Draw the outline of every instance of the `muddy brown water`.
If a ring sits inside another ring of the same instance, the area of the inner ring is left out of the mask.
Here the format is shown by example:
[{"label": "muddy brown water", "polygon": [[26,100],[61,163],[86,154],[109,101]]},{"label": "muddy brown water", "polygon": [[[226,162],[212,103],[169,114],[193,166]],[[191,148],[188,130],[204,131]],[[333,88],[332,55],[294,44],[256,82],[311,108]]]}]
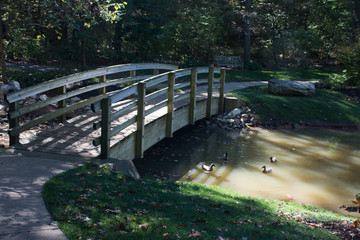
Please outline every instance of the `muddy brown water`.
[{"label": "muddy brown water", "polygon": [[[228,131],[215,128],[195,127],[189,127],[174,134],[174,138],[165,140],[146,151],[143,159],[134,161],[141,175],[155,175],[175,180],[182,178],[209,185],[217,185],[234,190],[242,194],[273,199],[290,200],[300,203],[317,206],[342,213],[348,214],[345,210],[338,208],[343,205],[350,206],[356,192],[360,192],[360,131],[346,131],[323,129],[289,130],[277,130],[259,129],[252,131]],[[214,162],[216,166],[212,172],[206,172],[202,170],[202,164],[209,165]],[[272,173],[264,174],[260,168],[264,165],[273,169]],[[223,152],[228,152],[228,160],[226,161],[220,158]],[[269,156],[276,156],[278,163],[270,163]],[[353,213],[354,217],[360,215],[359,213]]]}]

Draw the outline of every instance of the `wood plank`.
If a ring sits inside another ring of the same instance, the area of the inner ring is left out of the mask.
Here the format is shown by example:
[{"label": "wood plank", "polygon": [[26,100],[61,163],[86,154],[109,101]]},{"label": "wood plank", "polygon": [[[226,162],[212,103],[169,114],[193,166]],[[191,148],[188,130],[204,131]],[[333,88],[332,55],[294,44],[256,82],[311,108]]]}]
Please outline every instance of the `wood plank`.
[{"label": "wood plank", "polygon": [[[63,100],[58,101],[57,106],[58,104],[58,109],[65,108],[66,106],[66,99],[61,99]],[[62,95],[66,94],[66,86],[62,86],[58,88],[58,95]],[[63,115],[58,117],[58,123],[62,123],[66,121],[66,115]]]},{"label": "wood plank", "polygon": [[136,140],[135,149],[135,158],[142,158],[144,150],[143,151],[144,143],[144,130],[145,110],[145,103],[146,87],[146,83],[142,82],[141,82],[139,83],[138,84],[138,101],[137,122]]},{"label": "wood plank", "polygon": [[111,99],[109,98],[103,98],[101,102],[102,103],[101,120],[101,150],[100,157],[101,159],[105,159],[109,158],[110,154],[110,142],[111,122]]},{"label": "wood plank", "polygon": [[102,96],[98,96],[82,101],[81,101],[75,104],[71,105],[66,108],[63,108],[51,113],[46,114],[39,117],[31,121],[25,123],[20,126],[14,128],[9,130],[9,134],[13,136],[17,136],[16,135],[33,127],[38,125],[38,124],[46,122],[57,117],[65,114],[75,110],[89,105],[97,101],[102,98],[104,97]]},{"label": "wood plank", "polygon": [[189,117],[189,123],[190,125],[194,125],[196,120],[195,116],[196,106],[196,96],[197,78],[197,68],[192,68],[191,75],[190,98]]},{"label": "wood plank", "polygon": [[171,70],[178,69],[178,67],[174,65],[169,64],[149,63],[140,63],[136,64],[126,64],[114,66],[106,67],[74,74],[62,77],[47,81],[46,82],[11,93],[6,96],[6,99],[9,103],[21,100],[28,97],[51,90],[65,85],[78,82],[84,80],[106,75],[111,74],[123,72],[132,70],[149,69],[158,69]]},{"label": "wood plank", "polygon": [[206,114],[207,118],[211,118],[212,114],[211,112],[212,106],[212,99],[213,87],[214,69],[215,68],[211,67],[209,68],[208,81],[208,87],[207,104],[207,112]]},{"label": "wood plank", "polygon": [[[9,145],[11,146],[16,144],[19,143],[19,133],[15,134],[10,134],[10,130],[9,133]],[[18,128],[19,124],[19,118],[11,118],[13,119],[9,119],[9,129],[14,129]],[[14,102],[9,104],[9,112],[12,111],[16,111],[19,107],[19,102]]]},{"label": "wood plank", "polygon": [[173,126],[174,108],[174,92],[175,78],[175,74],[174,72],[170,72],[168,75],[168,100],[167,107],[166,126],[166,137],[172,137],[173,135]]},{"label": "wood plank", "polygon": [[225,69],[221,69],[220,77],[220,81],[219,98],[219,109],[218,113],[221,114],[223,114],[224,110],[224,95],[225,83],[226,71]]}]

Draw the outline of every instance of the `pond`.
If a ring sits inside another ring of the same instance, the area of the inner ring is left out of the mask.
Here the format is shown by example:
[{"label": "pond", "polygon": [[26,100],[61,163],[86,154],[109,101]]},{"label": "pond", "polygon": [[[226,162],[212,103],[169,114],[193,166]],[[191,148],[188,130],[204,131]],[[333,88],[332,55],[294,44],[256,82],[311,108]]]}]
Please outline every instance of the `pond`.
[{"label": "pond", "polygon": [[[210,185],[217,185],[234,190],[245,195],[298,202],[317,206],[342,213],[348,214],[345,210],[338,207],[345,205],[350,206],[356,192],[360,192],[360,131],[345,131],[325,129],[279,130],[260,129],[234,132],[215,128],[197,127],[189,127],[176,133],[172,139],[166,139],[147,151],[143,159],[134,161],[141,175],[155,175],[173,180],[177,180],[181,178]],[[212,172],[205,172],[202,168],[202,164],[209,165],[214,162],[216,166]],[[272,173],[264,174],[260,168],[264,165],[273,169]],[[269,156],[276,156],[278,163],[270,163]],[[221,155],[228,152],[228,161],[222,160]]]}]

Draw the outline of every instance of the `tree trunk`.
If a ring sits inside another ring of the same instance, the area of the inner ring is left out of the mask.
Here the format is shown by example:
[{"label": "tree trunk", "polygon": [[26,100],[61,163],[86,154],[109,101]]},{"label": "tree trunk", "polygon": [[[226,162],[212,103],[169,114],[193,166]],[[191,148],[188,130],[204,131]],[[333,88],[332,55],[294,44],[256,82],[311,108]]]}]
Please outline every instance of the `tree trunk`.
[{"label": "tree trunk", "polygon": [[251,0],[246,0],[245,5],[245,32],[244,51],[244,67],[246,68],[249,66],[250,62],[250,57],[251,39]]},{"label": "tree trunk", "polygon": [[3,23],[0,18],[0,55],[1,69],[2,81],[5,85],[7,83],[6,68],[5,64],[4,41],[5,34],[5,29],[3,29]]}]

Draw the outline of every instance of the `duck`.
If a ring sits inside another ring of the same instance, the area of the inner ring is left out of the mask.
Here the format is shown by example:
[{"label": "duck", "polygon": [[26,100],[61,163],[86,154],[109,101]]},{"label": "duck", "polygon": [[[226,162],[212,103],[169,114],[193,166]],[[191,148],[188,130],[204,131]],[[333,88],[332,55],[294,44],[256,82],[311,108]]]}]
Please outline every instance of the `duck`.
[{"label": "duck", "polygon": [[223,153],[220,158],[223,160],[227,161],[228,159],[228,153]]},{"label": "duck", "polygon": [[263,166],[260,168],[264,168],[263,173],[271,173],[272,172],[272,168],[266,168],[265,164],[264,166]]},{"label": "duck", "polygon": [[213,171],[213,167],[215,167],[217,166],[213,163],[212,162],[210,166],[206,165],[203,164],[202,167],[203,170],[208,171]]},{"label": "duck", "polygon": [[269,158],[271,163],[273,163],[277,162],[277,160],[275,156],[272,156]]}]

